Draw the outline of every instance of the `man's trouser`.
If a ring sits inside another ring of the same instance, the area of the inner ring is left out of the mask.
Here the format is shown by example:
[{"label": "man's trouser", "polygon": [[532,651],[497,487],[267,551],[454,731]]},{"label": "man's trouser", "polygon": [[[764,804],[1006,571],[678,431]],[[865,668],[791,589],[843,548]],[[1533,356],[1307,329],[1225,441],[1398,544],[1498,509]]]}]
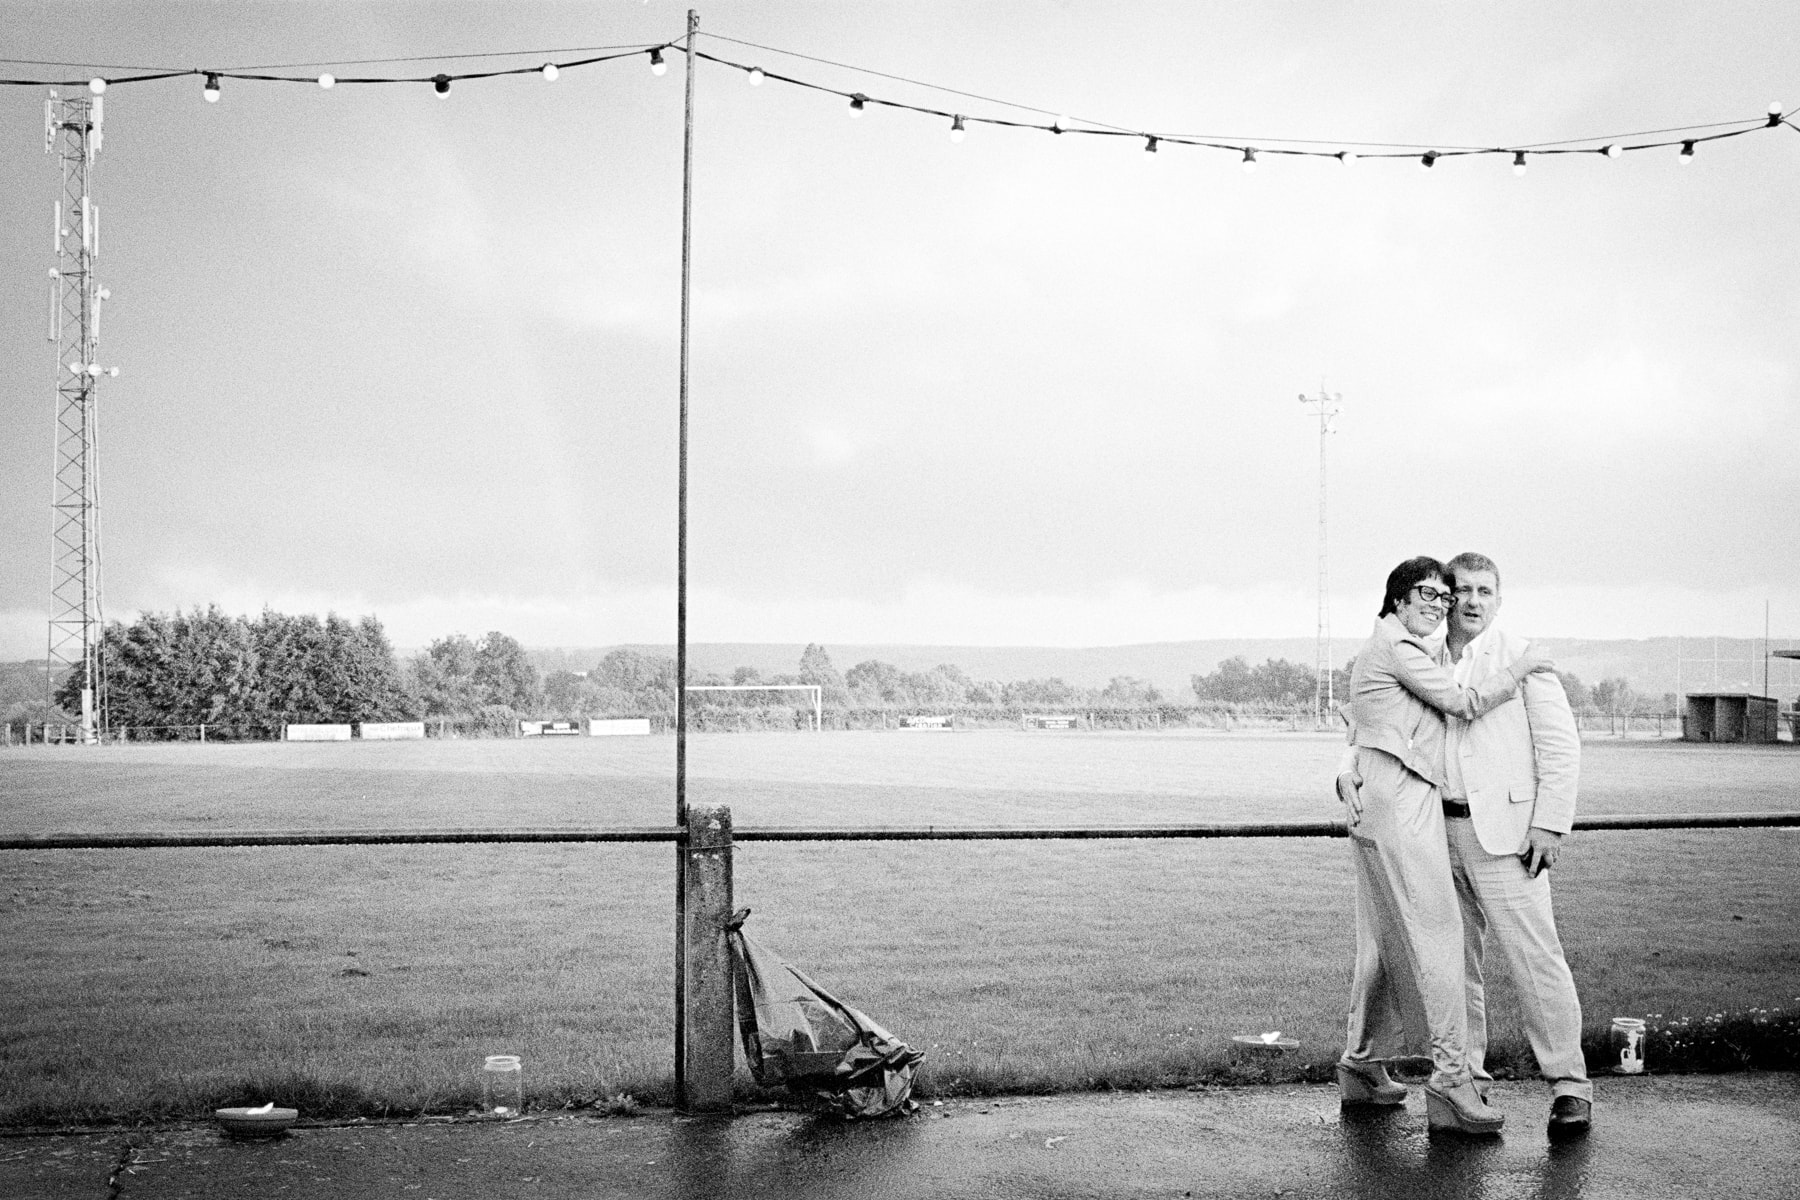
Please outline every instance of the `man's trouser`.
[{"label": "man's trouser", "polygon": [[1464,817],[1446,820],[1454,880],[1462,912],[1467,1007],[1468,1061],[1477,1080],[1491,1079],[1484,1064],[1487,1041],[1484,983],[1484,945],[1496,942],[1522,1009],[1523,1025],[1542,1075],[1551,1083],[1554,1096],[1570,1095],[1591,1101],[1593,1092],[1581,1047],[1582,1016],[1579,1001],[1555,926],[1548,872],[1531,877],[1518,855],[1491,855],[1481,847],[1472,821]]}]

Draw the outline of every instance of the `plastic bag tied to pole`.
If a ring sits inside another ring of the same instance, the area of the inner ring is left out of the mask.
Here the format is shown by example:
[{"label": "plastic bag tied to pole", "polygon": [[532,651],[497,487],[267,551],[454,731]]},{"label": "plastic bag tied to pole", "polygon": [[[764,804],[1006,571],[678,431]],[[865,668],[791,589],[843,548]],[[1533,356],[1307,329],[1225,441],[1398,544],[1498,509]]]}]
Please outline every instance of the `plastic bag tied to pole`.
[{"label": "plastic bag tied to pole", "polygon": [[743,908],[726,925],[734,966],[738,1026],[746,1058],[756,1082],[765,1086],[784,1085],[796,1093],[809,1094],[849,1118],[875,1118],[913,1111],[918,1106],[909,1098],[916,1070],[926,1053],[913,1050],[860,1011],[842,1002],[798,969],[745,935],[741,927],[751,911]]}]

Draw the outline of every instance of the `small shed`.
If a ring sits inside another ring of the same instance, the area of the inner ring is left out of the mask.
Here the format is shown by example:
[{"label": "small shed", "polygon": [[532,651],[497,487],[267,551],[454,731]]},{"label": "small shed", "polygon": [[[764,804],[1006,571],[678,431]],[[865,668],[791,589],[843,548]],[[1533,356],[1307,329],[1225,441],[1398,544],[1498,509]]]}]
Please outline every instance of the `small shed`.
[{"label": "small shed", "polygon": [[1682,731],[1682,738],[1688,741],[1770,743],[1777,740],[1779,702],[1775,698],[1743,693],[1689,693],[1685,697]]}]

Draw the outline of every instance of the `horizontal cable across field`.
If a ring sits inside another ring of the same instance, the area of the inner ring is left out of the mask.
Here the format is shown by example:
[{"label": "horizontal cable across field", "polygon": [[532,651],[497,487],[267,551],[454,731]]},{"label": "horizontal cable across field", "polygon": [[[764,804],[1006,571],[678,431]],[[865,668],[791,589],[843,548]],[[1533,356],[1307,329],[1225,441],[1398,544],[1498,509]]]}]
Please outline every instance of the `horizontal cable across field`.
[{"label": "horizontal cable across field", "polygon": [[[0,836],[0,850],[163,848],[410,844],[593,843],[686,842],[686,831],[678,825],[648,827],[513,829],[395,829],[298,831],[55,833]],[[1034,840],[1347,837],[1343,822],[1231,823],[1137,826],[1018,827],[980,826],[742,827],[732,830],[733,842]],[[1750,813],[1594,815],[1575,819],[1576,831],[1777,827],[1800,827],[1800,812],[1756,812]]]}]

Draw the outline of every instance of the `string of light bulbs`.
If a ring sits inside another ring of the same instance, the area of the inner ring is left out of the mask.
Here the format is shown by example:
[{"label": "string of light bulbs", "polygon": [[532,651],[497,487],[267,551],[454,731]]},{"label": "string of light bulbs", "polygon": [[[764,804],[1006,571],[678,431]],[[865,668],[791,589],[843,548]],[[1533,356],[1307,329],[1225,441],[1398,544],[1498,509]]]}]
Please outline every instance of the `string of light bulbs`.
[{"label": "string of light bulbs", "polygon": [[[959,144],[973,125],[1142,141],[1144,151],[1155,155],[1165,146],[1191,147],[1237,155],[1244,171],[1253,172],[1262,158],[1277,156],[1334,160],[1346,166],[1362,159],[1415,160],[1422,171],[1431,171],[1444,158],[1509,155],[1515,174],[1525,175],[1530,157],[1558,155],[1595,155],[1614,160],[1626,153],[1678,147],[1678,163],[1692,162],[1698,145],[1783,126],[1799,131],[1792,112],[1773,102],[1762,117],[1545,142],[1431,148],[1419,143],[1360,142],[1288,137],[1249,138],[1154,132],[1058,115],[1047,122],[960,112],[832,87],[694,49],[693,56],[743,73],[753,87],[768,79],[846,100],[850,117],[859,117],[872,106],[947,119],[949,140]],[[315,85],[326,91],[339,85],[430,84],[438,98],[447,98],[454,82],[536,74],[553,83],[563,71],[644,55],[654,75],[666,74],[669,52],[684,51],[685,38],[661,43],[555,51],[514,51],[364,60],[323,64],[286,64],[272,68],[100,68],[103,73],[84,80],[0,79],[0,85],[85,87],[98,96],[110,86],[194,76],[202,78],[202,97],[210,103],[220,100],[224,80]],[[550,54],[541,64],[421,75],[296,75],[268,73],[296,66],[430,62]],[[714,34],[721,40],[1044,116],[1047,110]],[[24,65],[73,65],[9,60]],[[108,69],[139,72],[109,76]],[[557,61],[564,54],[586,54]]]},{"label": "string of light bulbs", "polygon": [[[613,52],[559,61],[554,56],[538,64],[481,71],[439,72],[427,75],[339,76],[331,72],[303,75],[275,74],[267,72],[283,68],[111,68],[141,71],[135,74],[111,75],[101,66],[102,73],[84,80],[0,79],[0,85],[86,88],[96,96],[103,95],[109,87],[185,77],[201,77],[203,99],[214,104],[221,98],[224,80],[314,85],[326,91],[343,85],[385,85],[430,84],[438,97],[448,97],[452,82],[536,74],[553,83],[563,71],[639,56],[647,56],[651,73],[660,76],[667,72],[665,52],[679,49],[678,41],[602,48]],[[424,56],[296,65],[323,65],[340,66],[390,62],[440,62],[470,58],[516,57],[521,54],[562,54],[587,52],[585,51],[494,52],[444,56]]]},{"label": "string of light bulbs", "polygon": [[[1246,172],[1254,171],[1261,157],[1273,155],[1330,159],[1346,165],[1365,158],[1416,160],[1422,170],[1431,171],[1442,158],[1493,155],[1511,155],[1514,174],[1524,175],[1528,156],[1595,154],[1614,160],[1625,152],[1679,146],[1678,163],[1692,162],[1696,145],[1785,125],[1800,132],[1780,103],[1770,103],[1763,118],[1633,132],[1598,137],[1502,146],[1463,146],[1440,150],[1413,143],[1329,143],[1322,139],[1262,138],[1260,144],[1198,135],[1156,133],[1059,116],[1047,123],[970,114],[845,91],[695,50],[695,57],[744,72],[753,87],[768,79],[840,97],[848,102],[849,116],[860,117],[871,105],[938,117],[950,121],[949,140],[962,143],[971,124],[1069,134],[1142,140],[1144,152],[1158,153],[1162,145],[1190,146],[1236,154]],[[1691,134],[1646,143],[1637,139],[1667,134]],[[1040,114],[1043,110],[1004,101],[992,101]],[[914,79],[902,81],[935,89]]]}]

